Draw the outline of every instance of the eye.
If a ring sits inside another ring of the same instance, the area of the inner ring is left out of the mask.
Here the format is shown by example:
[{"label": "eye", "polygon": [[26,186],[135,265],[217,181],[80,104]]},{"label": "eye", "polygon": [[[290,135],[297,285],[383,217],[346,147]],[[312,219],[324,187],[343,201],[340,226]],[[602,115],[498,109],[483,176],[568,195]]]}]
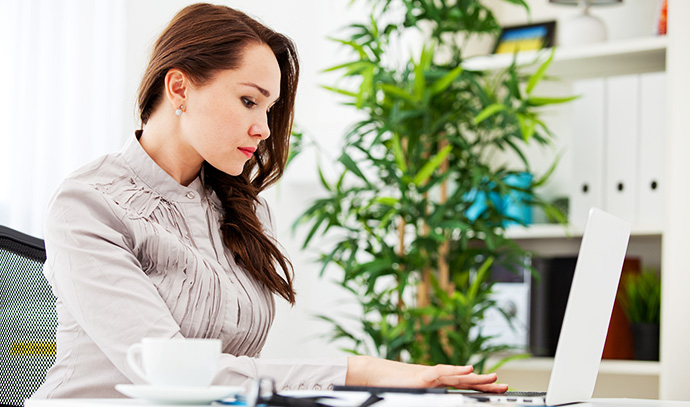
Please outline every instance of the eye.
[{"label": "eye", "polygon": [[251,108],[257,105],[256,103],[249,98],[245,97],[242,97],[241,99],[243,104],[248,108]]}]

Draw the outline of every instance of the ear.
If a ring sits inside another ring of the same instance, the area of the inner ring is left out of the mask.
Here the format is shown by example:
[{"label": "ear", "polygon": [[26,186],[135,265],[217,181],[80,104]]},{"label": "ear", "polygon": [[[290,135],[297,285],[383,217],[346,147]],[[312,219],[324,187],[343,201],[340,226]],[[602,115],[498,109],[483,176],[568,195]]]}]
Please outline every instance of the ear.
[{"label": "ear", "polygon": [[165,81],[165,92],[167,100],[171,104],[173,111],[183,106],[182,111],[186,110],[186,106],[187,94],[190,83],[189,79],[185,73],[178,69],[174,68],[166,72]]}]

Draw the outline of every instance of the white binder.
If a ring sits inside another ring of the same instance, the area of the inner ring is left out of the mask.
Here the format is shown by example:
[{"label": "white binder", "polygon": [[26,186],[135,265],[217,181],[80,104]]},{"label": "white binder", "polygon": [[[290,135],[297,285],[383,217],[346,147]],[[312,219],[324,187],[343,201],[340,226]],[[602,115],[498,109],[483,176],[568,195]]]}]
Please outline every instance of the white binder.
[{"label": "white binder", "polygon": [[569,210],[569,220],[572,225],[584,228],[590,207],[604,207],[603,175],[604,171],[605,124],[604,120],[605,108],[605,82],[603,78],[595,78],[573,82],[573,94],[581,96],[573,102],[573,131],[571,147],[573,156],[573,180]]},{"label": "white binder", "polygon": [[638,225],[643,228],[658,229],[663,228],[663,196],[665,192],[664,157],[666,127],[665,108],[665,72],[660,72],[640,74],[639,80],[640,92],[640,122],[638,190]]},{"label": "white binder", "polygon": [[606,143],[605,147],[606,155],[606,162],[604,180],[604,206],[608,212],[631,223],[636,223],[638,188],[638,156],[639,120],[638,75],[633,75],[621,76],[606,78]]}]

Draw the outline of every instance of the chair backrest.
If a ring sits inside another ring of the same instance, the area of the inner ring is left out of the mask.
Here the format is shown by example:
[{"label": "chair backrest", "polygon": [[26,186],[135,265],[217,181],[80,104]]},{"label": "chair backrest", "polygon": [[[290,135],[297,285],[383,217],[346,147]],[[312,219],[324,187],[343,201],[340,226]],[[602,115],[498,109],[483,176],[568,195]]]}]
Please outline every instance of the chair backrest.
[{"label": "chair backrest", "polygon": [[55,362],[55,336],[57,325],[57,317],[55,307],[55,298],[42,272],[46,256],[43,241],[0,225],[0,406],[22,406],[25,399],[29,397],[45,379],[46,372]]}]

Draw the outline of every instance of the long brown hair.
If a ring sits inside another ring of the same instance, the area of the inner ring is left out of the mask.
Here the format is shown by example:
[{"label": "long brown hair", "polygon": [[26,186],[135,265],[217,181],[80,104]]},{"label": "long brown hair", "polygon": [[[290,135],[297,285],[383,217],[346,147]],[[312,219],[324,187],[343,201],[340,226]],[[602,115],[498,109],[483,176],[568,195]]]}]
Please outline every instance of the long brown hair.
[{"label": "long brown hair", "polygon": [[[139,88],[138,100],[142,129],[163,98],[165,76],[169,69],[176,68],[184,72],[196,86],[206,84],[218,71],[239,68],[246,46],[253,44],[265,44],[273,51],[281,70],[280,96],[267,117],[271,136],[262,142],[239,176],[231,176],[204,162],[205,183],[213,188],[223,205],[224,213],[221,228],[225,243],[233,253],[237,262],[269,289],[294,305],[295,297],[292,266],[273,239],[265,234],[256,213],[256,207],[259,202],[258,194],[281,177],[287,160],[299,71],[296,49],[291,40],[275,32],[241,12],[225,6],[201,3],[185,7],[176,15],[155,44],[151,58]],[[279,273],[276,266],[280,266],[283,273]]]}]

